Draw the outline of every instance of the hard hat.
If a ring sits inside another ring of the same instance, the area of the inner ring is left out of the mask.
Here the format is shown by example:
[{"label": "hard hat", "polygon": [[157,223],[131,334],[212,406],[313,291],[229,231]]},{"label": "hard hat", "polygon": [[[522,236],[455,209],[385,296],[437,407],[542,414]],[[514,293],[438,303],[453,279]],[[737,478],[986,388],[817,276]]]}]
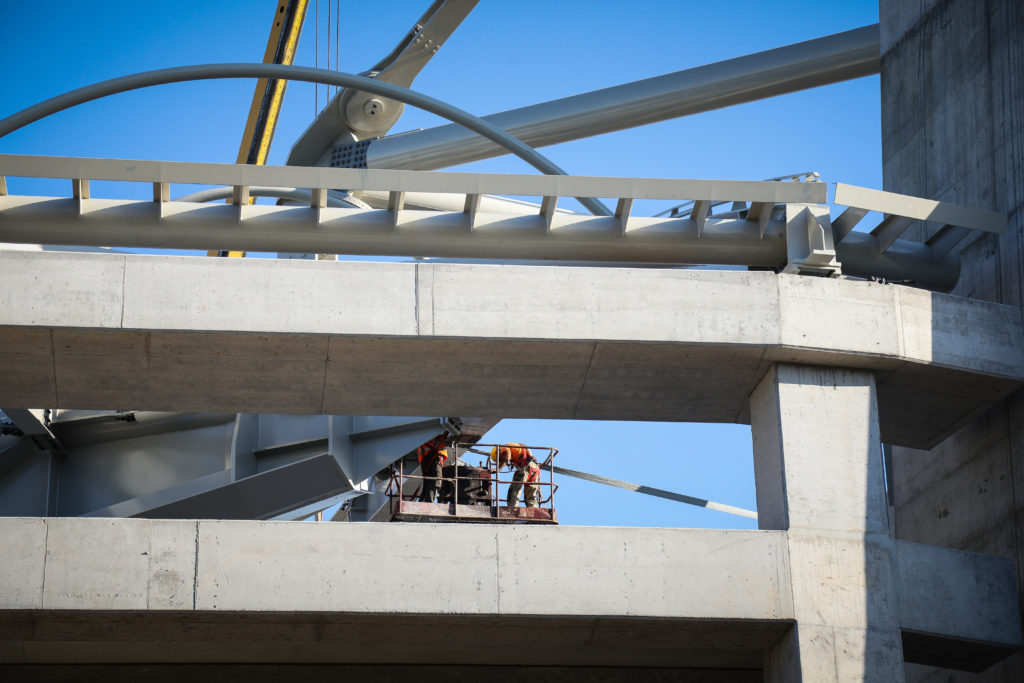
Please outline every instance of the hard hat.
[{"label": "hard hat", "polygon": [[490,454],[490,460],[493,462],[498,462],[498,457],[499,447],[496,446],[491,449]]}]

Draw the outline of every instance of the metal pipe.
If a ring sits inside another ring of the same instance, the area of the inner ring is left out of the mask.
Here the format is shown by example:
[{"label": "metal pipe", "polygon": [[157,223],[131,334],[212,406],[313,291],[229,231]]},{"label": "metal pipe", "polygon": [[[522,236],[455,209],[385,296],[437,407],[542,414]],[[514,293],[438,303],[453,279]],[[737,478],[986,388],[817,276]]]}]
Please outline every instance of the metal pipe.
[{"label": "metal pipe", "polygon": [[[270,197],[293,200],[308,203],[312,197],[309,189],[256,186],[251,186],[248,193],[252,197]],[[233,197],[233,187],[228,186],[202,190],[178,197],[173,201],[193,203],[202,203],[227,199]],[[341,199],[328,194],[327,201],[327,206],[335,208],[352,207],[358,206]]]},{"label": "metal pipe", "polygon": [[[356,75],[323,69],[273,64],[239,64],[235,63],[186,66],[150,71],[107,80],[64,93],[22,110],[0,121],[0,138],[31,123],[74,106],[110,95],[161,84],[200,80],[231,78],[271,78],[304,81],[360,89],[418,107],[454,122],[508,150],[544,173],[552,175],[566,175],[565,171],[538,152],[494,125],[458,108],[426,95],[395,85]],[[611,216],[611,211],[600,202],[592,198],[578,198],[594,215]]]},{"label": "metal pipe", "polygon": [[[405,197],[405,206],[411,209],[421,209],[460,212],[465,204],[465,195],[449,193],[422,193],[408,192]],[[484,213],[507,213],[521,215],[536,215],[540,209],[539,204],[503,197],[483,195],[480,200],[480,211]],[[361,191],[358,198],[350,196],[343,198],[332,196],[333,190],[327,196],[327,206],[335,208],[353,207],[362,208],[386,208],[389,196],[389,192]],[[251,186],[248,193],[253,197],[273,197],[308,203],[312,193],[306,189],[258,186]],[[232,198],[234,188],[226,186],[202,190],[178,197],[173,201],[201,203]],[[566,215],[579,215],[569,210],[557,209],[558,213]]]},{"label": "metal pipe", "polygon": [[[758,53],[484,117],[484,119],[535,148],[629,128],[878,73],[880,69],[879,28],[878,24]],[[500,147],[449,125],[374,140],[366,150],[367,167],[432,170],[497,156],[505,153]]]},{"label": "metal pipe", "polygon": [[[623,236],[619,219],[555,214],[549,228],[543,217],[506,214],[477,214],[474,220],[466,213],[402,210],[395,225],[395,212],[380,210],[205,204],[94,199],[83,200],[9,196],[0,197],[0,242],[186,249],[221,249],[404,256],[437,256],[463,258],[592,261],[635,263],[740,265],[778,269],[787,262],[784,222],[770,222],[762,240],[756,221],[708,219],[699,235],[694,221],[684,218],[631,218],[629,232]],[[936,263],[929,245],[900,239],[881,254],[877,239],[869,233],[851,232],[835,247],[845,275],[912,283],[934,291],[949,292],[959,279],[959,257],[951,254]]]},{"label": "metal pipe", "polygon": [[553,472],[563,475],[661,498],[757,520],[757,512],[743,508],[661,489],[633,483],[562,467],[552,466]]}]

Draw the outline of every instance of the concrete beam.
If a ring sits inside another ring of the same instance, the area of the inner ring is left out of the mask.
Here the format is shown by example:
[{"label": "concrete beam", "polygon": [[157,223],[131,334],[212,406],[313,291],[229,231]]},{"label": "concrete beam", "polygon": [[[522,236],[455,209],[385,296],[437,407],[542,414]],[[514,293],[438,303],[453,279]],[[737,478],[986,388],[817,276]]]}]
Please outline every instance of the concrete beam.
[{"label": "concrete beam", "polygon": [[1015,583],[1015,567],[1012,559],[902,541],[896,541],[896,580],[905,659],[909,662],[980,672],[1024,646]]},{"label": "concrete beam", "polygon": [[[295,522],[193,521],[75,518],[0,518],[0,527],[10,549],[0,560],[5,589],[0,595],[0,610],[25,609],[96,611],[153,609],[222,612],[345,612],[356,613],[632,616],[700,618],[710,614],[733,619],[784,620],[791,616],[783,550],[784,534],[769,532],[578,527],[535,528],[494,525],[430,525],[424,524],[344,525]],[[576,569],[582,563],[593,570],[582,577]]]},{"label": "concrete beam", "polygon": [[965,420],[1017,388],[1024,379],[1024,330],[1019,309],[890,285],[753,272],[308,261],[0,251],[0,363],[5,369],[0,404],[14,408],[82,408],[314,414],[467,415],[514,417],[747,422],[747,396],[773,361],[863,368],[876,374],[883,439],[892,443],[929,448]]},{"label": "concrete beam", "polygon": [[[530,648],[533,665],[698,666],[760,669],[762,653],[792,629],[794,614],[788,532],[461,525],[188,521],[76,518],[0,518],[5,551],[0,558],[0,663],[165,662],[350,662],[518,664],[519,652],[499,645],[512,628]],[[971,606],[971,593],[957,599],[946,614],[935,608],[922,620],[919,606],[901,601],[901,622],[949,637],[995,637],[980,620],[996,625],[1016,618],[1016,602],[989,599]],[[902,565],[919,567],[936,553],[947,554],[936,567],[949,567],[948,585],[988,585],[1000,596],[1014,588],[1001,559],[898,543]],[[935,570],[919,568],[903,572],[908,581],[928,579]],[[458,633],[458,639],[423,640],[423,630]]]}]

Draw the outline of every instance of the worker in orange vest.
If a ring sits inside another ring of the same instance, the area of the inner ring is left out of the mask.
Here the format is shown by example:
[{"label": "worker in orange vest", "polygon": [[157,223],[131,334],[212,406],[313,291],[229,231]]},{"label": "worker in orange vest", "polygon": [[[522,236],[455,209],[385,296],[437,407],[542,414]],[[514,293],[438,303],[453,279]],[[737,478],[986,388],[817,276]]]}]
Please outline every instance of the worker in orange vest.
[{"label": "worker in orange vest", "polygon": [[419,498],[419,502],[433,502],[439,486],[442,475],[442,467],[448,455],[447,450],[447,445],[444,439],[444,433],[417,448],[417,456],[421,469],[421,473],[424,478],[422,492]]},{"label": "worker in orange vest", "polygon": [[512,442],[499,447],[492,448],[490,455],[492,461],[498,464],[498,470],[509,464],[515,471],[513,482],[508,488],[507,503],[508,507],[518,507],[520,495],[525,485],[525,507],[539,507],[541,498],[540,491],[540,486],[535,483],[540,481],[540,467],[529,448],[520,443]]}]

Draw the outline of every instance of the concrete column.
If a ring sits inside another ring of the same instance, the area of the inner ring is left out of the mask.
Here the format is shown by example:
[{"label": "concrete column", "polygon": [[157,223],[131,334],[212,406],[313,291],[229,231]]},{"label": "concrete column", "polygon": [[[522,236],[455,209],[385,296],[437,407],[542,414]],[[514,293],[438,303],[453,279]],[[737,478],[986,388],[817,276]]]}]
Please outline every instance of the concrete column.
[{"label": "concrete column", "polygon": [[893,540],[889,538],[874,377],[871,372],[795,365],[775,365],[750,396],[759,522],[760,528],[787,530],[791,580],[796,626],[766,655],[765,670],[768,681],[904,681],[903,659],[896,602]]}]

